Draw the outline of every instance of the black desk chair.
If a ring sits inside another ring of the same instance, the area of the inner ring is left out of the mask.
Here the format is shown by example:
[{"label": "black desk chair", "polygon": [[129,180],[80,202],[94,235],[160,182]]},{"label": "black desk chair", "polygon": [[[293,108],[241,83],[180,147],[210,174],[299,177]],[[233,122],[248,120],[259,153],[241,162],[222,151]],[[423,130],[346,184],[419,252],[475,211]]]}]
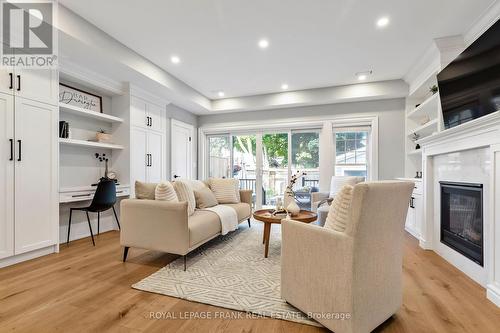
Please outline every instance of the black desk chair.
[{"label": "black desk chair", "polygon": [[117,200],[116,193],[116,186],[113,180],[102,178],[98,184],[95,194],[91,203],[89,207],[75,208],[70,208],[70,212],[68,230],[68,235],[67,242],[69,245],[71,222],[72,218],[72,214],[74,210],[85,211],[93,244],[95,247],[95,243],[92,230],[89,216],[89,212],[96,212],[98,217],[98,235],[100,230],[100,213],[108,210],[113,208],[114,215],[116,219],[119,229],[120,229],[120,225],[114,206]]}]

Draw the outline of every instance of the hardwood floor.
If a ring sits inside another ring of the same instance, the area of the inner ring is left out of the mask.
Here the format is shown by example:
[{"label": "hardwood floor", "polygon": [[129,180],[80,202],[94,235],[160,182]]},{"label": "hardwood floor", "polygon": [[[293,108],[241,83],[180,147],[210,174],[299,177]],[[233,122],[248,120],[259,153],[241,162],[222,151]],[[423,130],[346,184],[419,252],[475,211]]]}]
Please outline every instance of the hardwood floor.
[{"label": "hardwood floor", "polygon": [[[131,249],[128,263],[122,263],[118,232],[107,232],[96,237],[96,248],[92,247],[90,239],[79,240],[71,243],[69,247],[61,244],[61,252],[0,270],[0,332],[12,331],[21,332],[78,332],[82,331],[103,332],[257,332],[321,332],[325,330],[305,325],[267,318],[249,319],[173,319],[164,314],[162,318],[149,318],[152,311],[159,317],[164,313],[170,313],[179,317],[186,312],[192,312],[211,315],[237,316],[238,312],[164,296],[133,290],[131,285],[162,267],[176,257],[171,255]],[[396,315],[376,330],[380,332],[500,332],[500,310],[485,298],[485,290],[434,253],[420,249],[415,239],[406,235],[404,249],[404,304]]]}]

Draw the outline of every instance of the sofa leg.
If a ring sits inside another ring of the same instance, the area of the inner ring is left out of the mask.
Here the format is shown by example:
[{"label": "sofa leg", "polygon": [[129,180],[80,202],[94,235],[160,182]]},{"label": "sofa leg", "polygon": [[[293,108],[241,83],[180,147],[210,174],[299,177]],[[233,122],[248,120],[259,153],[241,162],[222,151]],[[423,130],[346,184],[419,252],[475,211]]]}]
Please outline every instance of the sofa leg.
[{"label": "sofa leg", "polygon": [[184,267],[184,271],[186,271],[187,263],[187,256],[185,255],[183,255]]},{"label": "sofa leg", "polygon": [[251,219],[249,218],[247,219],[249,228],[251,227]]},{"label": "sofa leg", "polygon": [[123,258],[123,262],[125,262],[127,258],[129,249],[129,247],[124,247]]}]

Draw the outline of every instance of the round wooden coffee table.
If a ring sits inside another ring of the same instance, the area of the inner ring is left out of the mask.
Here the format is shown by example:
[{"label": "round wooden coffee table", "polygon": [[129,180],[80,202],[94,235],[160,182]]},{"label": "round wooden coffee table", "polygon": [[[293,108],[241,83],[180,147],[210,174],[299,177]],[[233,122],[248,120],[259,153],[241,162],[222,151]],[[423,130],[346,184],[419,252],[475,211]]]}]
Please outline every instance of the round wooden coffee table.
[{"label": "round wooden coffee table", "polygon": [[[281,221],[285,218],[282,216],[272,216],[273,209],[261,209],[263,210],[258,210],[253,213],[253,217],[257,220],[263,222],[264,224],[263,244],[265,244],[265,258],[268,258],[269,243],[271,227],[272,224],[281,224]],[[313,222],[317,220],[317,214],[313,212],[305,210],[301,210],[297,215],[291,217],[291,219],[297,221],[307,223]]]}]

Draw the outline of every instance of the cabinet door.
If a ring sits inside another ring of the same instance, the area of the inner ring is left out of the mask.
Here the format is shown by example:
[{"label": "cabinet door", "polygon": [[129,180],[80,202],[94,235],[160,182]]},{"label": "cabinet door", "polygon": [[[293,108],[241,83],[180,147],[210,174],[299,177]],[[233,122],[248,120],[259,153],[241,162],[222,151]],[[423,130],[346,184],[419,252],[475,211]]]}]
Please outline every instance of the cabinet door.
[{"label": "cabinet door", "polygon": [[54,105],[58,105],[58,74],[56,70],[46,69],[16,69],[15,75],[14,86],[16,95],[25,98]]},{"label": "cabinet door", "polygon": [[150,161],[148,169],[148,182],[156,183],[162,181],[164,178],[164,171],[163,173],[164,165],[164,135],[154,132],[148,132],[148,151],[150,155]]},{"label": "cabinet door", "polygon": [[423,200],[421,195],[414,195],[415,217],[415,229],[416,237],[420,237],[421,235],[422,226],[423,222]]},{"label": "cabinet door", "polygon": [[150,129],[152,129],[163,133],[164,129],[165,109],[161,108],[161,107],[154,104],[149,104],[147,105],[148,111],[148,115],[150,118]]},{"label": "cabinet door", "polygon": [[[14,85],[15,77],[14,70],[13,68],[11,69],[0,69],[0,93],[13,94],[14,92]],[[0,46],[1,48],[1,44],[0,42]]]},{"label": "cabinet door", "polygon": [[0,259],[14,255],[14,157],[11,153],[11,148],[13,148],[14,132],[14,113],[13,96],[0,93]]},{"label": "cabinet door", "polygon": [[143,100],[139,98],[132,96],[131,97],[131,115],[130,113],[131,121],[131,125],[144,128],[148,127],[147,110],[147,103]]},{"label": "cabinet door", "polygon": [[135,181],[147,182],[146,170],[147,166],[147,132],[144,128],[132,127],[131,131],[130,150],[130,160],[131,169],[130,175],[131,179],[130,180],[131,188],[134,189],[134,185]]},{"label": "cabinet door", "polygon": [[172,179],[180,177],[186,179],[191,179],[193,174],[192,157],[192,137],[194,129],[191,125],[174,120],[171,120],[171,165]]},{"label": "cabinet door", "polygon": [[57,121],[57,107],[22,98],[16,97],[15,102],[15,253],[18,254],[57,244],[58,239],[57,174],[57,161],[58,155],[57,134],[58,130]]}]

